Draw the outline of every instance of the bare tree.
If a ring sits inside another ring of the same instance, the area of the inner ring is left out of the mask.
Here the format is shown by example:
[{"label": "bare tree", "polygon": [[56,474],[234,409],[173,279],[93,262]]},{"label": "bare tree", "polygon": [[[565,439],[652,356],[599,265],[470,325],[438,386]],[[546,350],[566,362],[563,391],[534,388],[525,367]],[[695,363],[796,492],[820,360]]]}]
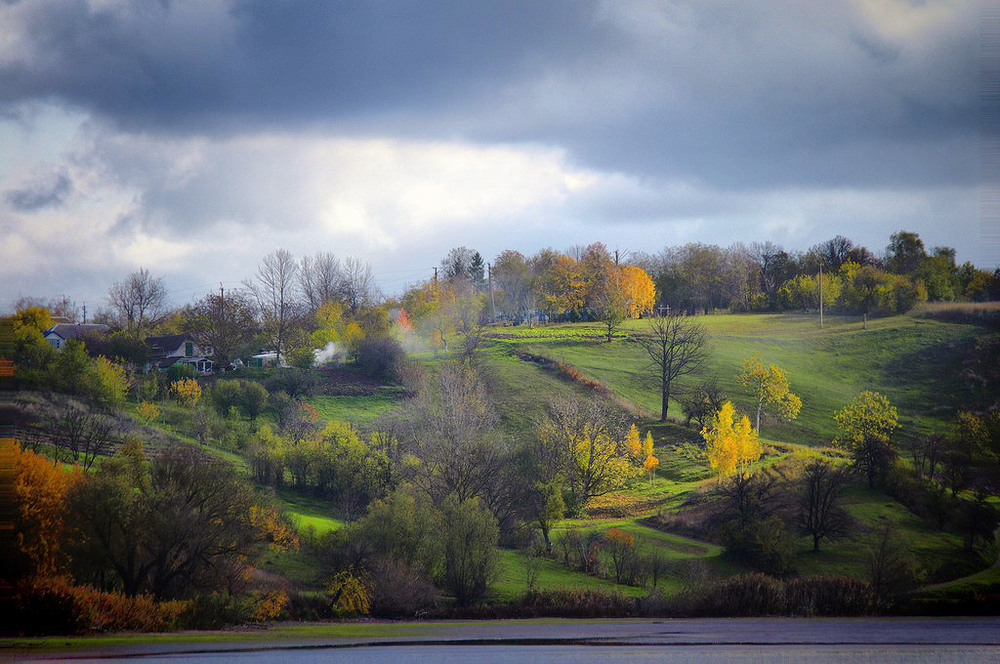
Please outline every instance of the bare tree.
[{"label": "bare tree", "polygon": [[333,254],[329,252],[319,252],[313,257],[304,256],[300,261],[298,279],[300,291],[310,310],[314,311],[326,302],[342,299],[344,292],[344,277],[339,259]]},{"label": "bare tree", "polygon": [[813,551],[819,551],[820,541],[824,538],[836,538],[848,534],[851,526],[850,516],[842,506],[843,497],[849,477],[849,470],[846,466],[835,467],[825,460],[817,459],[805,468],[797,504],[797,524],[802,532],[811,536],[813,540]]},{"label": "bare tree", "polygon": [[655,369],[660,386],[662,401],[660,421],[665,423],[674,379],[700,371],[707,357],[707,332],[703,326],[684,316],[676,315],[669,316],[649,319],[648,333],[637,337],[637,341],[646,351],[651,361],[651,368]]},{"label": "bare tree", "polygon": [[75,461],[82,459],[84,468],[89,471],[98,455],[107,454],[116,441],[122,436],[122,424],[114,418],[96,413],[79,403],[71,400],[61,411],[57,419],[51,423],[51,434],[56,444],[69,450]]},{"label": "bare tree", "polygon": [[141,268],[126,277],[123,281],[115,282],[109,290],[107,301],[116,322],[129,332],[140,331],[153,322],[162,312],[166,299],[166,289],[162,278],[153,278],[146,269]]},{"label": "bare tree", "polygon": [[484,385],[473,369],[465,364],[454,363],[441,366],[436,380],[424,386],[405,412],[405,431],[401,432],[403,450],[420,459],[420,463],[412,466],[412,480],[438,503],[451,493],[461,502],[477,497],[483,499],[495,514],[506,511],[499,503],[506,494],[507,471],[510,466],[509,451],[510,443],[499,431],[496,413],[489,405]]},{"label": "bare tree", "polygon": [[297,304],[294,289],[297,266],[291,253],[283,249],[279,249],[264,257],[254,279],[245,279],[243,283],[253,297],[276,351],[278,364],[280,364],[291,321]]},{"label": "bare tree", "polygon": [[353,315],[360,309],[374,305],[381,296],[373,276],[370,264],[354,257],[348,257],[343,261],[342,270],[343,277],[342,288],[343,299]]}]

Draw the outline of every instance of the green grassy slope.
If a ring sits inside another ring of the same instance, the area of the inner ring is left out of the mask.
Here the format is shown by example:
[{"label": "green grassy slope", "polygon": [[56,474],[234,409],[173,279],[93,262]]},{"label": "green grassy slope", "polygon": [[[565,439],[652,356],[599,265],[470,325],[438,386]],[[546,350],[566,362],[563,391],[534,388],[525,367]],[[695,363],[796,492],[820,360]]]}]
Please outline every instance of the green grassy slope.
[{"label": "green grassy slope", "polygon": [[[837,434],[832,415],[863,389],[883,391],[898,408],[903,426],[916,431],[940,431],[961,403],[963,389],[956,369],[964,346],[982,332],[981,328],[910,317],[899,317],[869,321],[867,331],[854,319],[828,317],[822,330],[815,316],[784,314],[702,316],[697,319],[710,333],[710,357],[703,376],[716,376],[723,391],[745,412],[753,412],[752,399],[734,379],[744,359],[758,352],[765,361],[778,363],[787,370],[793,391],[802,398],[803,408],[796,423],[762,422],[762,435],[767,439],[815,444],[827,442]],[[622,339],[611,342],[559,340],[526,337],[502,341],[573,365],[589,377],[599,381],[655,419],[660,412],[656,383],[649,377],[648,360],[639,344]],[[643,332],[644,321],[628,321],[624,329],[633,335]],[[681,388],[695,384],[701,378],[685,377],[679,381]],[[671,402],[670,417],[682,418],[679,404]]]}]

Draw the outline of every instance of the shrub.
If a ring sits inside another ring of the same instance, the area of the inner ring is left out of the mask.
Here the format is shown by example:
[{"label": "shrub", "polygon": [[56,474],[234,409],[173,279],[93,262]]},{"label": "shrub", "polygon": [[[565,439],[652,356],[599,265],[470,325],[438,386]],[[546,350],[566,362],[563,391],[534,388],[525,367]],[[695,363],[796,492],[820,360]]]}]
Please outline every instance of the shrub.
[{"label": "shrub", "polygon": [[518,612],[525,617],[548,617],[594,618],[627,617],[638,614],[638,606],[636,602],[618,593],[609,593],[593,590],[570,589],[566,590],[527,591],[517,604]]},{"label": "shrub", "polygon": [[783,614],[785,607],[785,585],[779,580],[758,572],[753,572],[727,578],[714,583],[697,585],[684,590],[672,597],[668,603],[671,613],[689,616],[758,616]]},{"label": "shrub", "polygon": [[316,386],[316,379],[312,371],[298,368],[284,368],[276,370],[272,376],[265,381],[264,388],[271,393],[283,391],[293,398],[299,398],[311,395]]},{"label": "shrub", "polygon": [[405,562],[386,556],[377,556],[370,565],[371,607],[372,614],[385,617],[412,617],[424,612],[435,610],[438,606],[438,593],[432,582],[427,578],[410,569]]},{"label": "shrub", "polygon": [[211,392],[212,404],[220,415],[229,416],[234,408],[238,409],[251,419],[255,419],[266,407],[268,399],[268,392],[262,385],[255,381],[242,379],[217,380]]},{"label": "shrub", "polygon": [[276,590],[260,594],[256,594],[252,596],[253,605],[252,620],[260,622],[277,619],[288,603],[289,597],[284,591]]},{"label": "shrub", "polygon": [[128,378],[124,367],[102,356],[96,359],[95,366],[94,400],[112,411],[118,411],[125,402],[128,385]]},{"label": "shrub", "polygon": [[238,624],[250,621],[253,617],[255,608],[251,597],[236,596],[222,592],[199,594],[188,606],[186,611],[180,616],[179,627],[186,629],[218,629],[229,625]]},{"label": "shrub", "polygon": [[193,365],[186,363],[175,363],[166,370],[167,384],[172,383],[184,379],[195,379],[197,376],[197,372]]},{"label": "shrub", "polygon": [[875,595],[870,585],[863,580],[850,577],[839,577],[826,576],[822,577],[790,579],[785,585],[786,611],[795,615],[823,616],[864,615],[871,613],[875,606]]},{"label": "shrub", "polygon": [[90,632],[132,631],[153,632],[165,631],[176,627],[180,616],[189,608],[190,603],[183,601],[157,601],[147,594],[129,597],[119,592],[103,592],[88,586],[74,586],[62,577],[35,579],[17,589],[16,608],[13,632],[28,634],[68,634]]},{"label": "shrub", "polygon": [[154,404],[147,401],[143,401],[136,407],[135,414],[140,421],[147,424],[159,418],[161,413],[158,407]]},{"label": "shrub", "polygon": [[369,613],[371,608],[371,596],[364,582],[352,572],[344,570],[336,573],[326,586],[326,591],[335,614],[343,616],[365,615]]},{"label": "shrub", "polygon": [[174,381],[170,385],[170,391],[175,400],[181,405],[187,407],[193,407],[197,405],[201,397],[202,392],[200,386],[196,380],[192,378],[186,378]]},{"label": "shrub", "polygon": [[361,372],[365,374],[381,380],[392,381],[398,380],[401,374],[401,368],[405,360],[405,352],[399,343],[391,339],[366,339],[359,344],[356,363]]}]

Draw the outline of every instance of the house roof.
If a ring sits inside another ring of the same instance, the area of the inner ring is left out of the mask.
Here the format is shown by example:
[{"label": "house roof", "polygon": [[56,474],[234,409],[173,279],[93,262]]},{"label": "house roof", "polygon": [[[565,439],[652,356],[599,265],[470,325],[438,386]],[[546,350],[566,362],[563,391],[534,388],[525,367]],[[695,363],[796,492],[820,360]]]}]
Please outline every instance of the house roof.
[{"label": "house roof", "polygon": [[80,324],[58,323],[48,330],[45,335],[54,334],[65,340],[76,339],[80,339],[90,336],[105,335],[110,333],[111,328],[103,324]]},{"label": "house roof", "polygon": [[183,343],[187,341],[194,341],[190,335],[186,334],[180,334],[176,335],[171,335],[155,337],[147,337],[144,342],[151,347],[155,347],[167,349],[175,349]]}]

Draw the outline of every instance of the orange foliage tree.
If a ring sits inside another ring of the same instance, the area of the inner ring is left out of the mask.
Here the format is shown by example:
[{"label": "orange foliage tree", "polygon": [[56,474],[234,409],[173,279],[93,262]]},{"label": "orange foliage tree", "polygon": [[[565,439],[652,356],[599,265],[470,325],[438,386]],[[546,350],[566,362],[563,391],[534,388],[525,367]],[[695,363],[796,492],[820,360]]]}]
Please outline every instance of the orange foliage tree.
[{"label": "orange foliage tree", "polygon": [[65,570],[66,560],[62,547],[65,528],[65,500],[68,492],[81,477],[79,471],[64,471],[52,459],[29,450],[23,450],[15,439],[4,439],[0,444],[0,458],[12,487],[11,496],[15,507],[13,529],[15,536],[16,555],[22,558],[21,567],[25,576],[43,577],[57,575]]}]

